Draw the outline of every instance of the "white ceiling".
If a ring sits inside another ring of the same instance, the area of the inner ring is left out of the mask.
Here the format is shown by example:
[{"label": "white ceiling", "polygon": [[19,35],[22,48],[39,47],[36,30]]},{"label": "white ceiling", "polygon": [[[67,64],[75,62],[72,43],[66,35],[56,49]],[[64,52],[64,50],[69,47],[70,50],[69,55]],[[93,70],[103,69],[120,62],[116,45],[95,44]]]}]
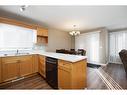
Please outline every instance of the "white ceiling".
[{"label": "white ceiling", "polygon": [[121,28],[126,28],[127,26],[127,6],[28,6],[28,8],[23,12],[22,12],[19,10],[20,6],[0,6],[0,10],[3,10],[0,12],[1,16],[3,12],[6,11],[6,13],[9,12],[5,15],[9,17],[9,13],[12,13],[18,18],[19,17],[25,17],[33,20],[39,23],[49,27],[50,28],[56,29],[64,31],[69,31],[73,30],[73,25],[77,25],[78,30],[82,31],[95,28],[102,27],[107,27],[108,29]]}]

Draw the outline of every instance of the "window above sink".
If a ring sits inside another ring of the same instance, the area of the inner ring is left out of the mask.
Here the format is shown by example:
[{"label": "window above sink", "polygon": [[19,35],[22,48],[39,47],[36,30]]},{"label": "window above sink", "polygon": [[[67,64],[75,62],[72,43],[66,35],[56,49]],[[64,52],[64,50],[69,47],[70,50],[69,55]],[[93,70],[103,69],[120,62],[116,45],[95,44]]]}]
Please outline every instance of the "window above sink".
[{"label": "window above sink", "polygon": [[8,24],[0,23],[0,51],[3,50],[9,50],[24,49],[32,49],[34,44],[36,43],[37,32],[36,30],[22,27]]}]

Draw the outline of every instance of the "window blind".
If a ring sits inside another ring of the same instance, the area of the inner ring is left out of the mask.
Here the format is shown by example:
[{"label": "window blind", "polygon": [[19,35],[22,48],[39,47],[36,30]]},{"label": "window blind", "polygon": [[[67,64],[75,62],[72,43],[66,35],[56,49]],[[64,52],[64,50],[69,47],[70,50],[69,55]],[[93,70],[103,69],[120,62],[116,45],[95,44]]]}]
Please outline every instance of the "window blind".
[{"label": "window blind", "polygon": [[2,23],[0,23],[0,49],[3,50],[8,49],[6,50],[11,49],[30,49],[32,48],[34,43],[36,43],[36,34],[37,36],[36,30],[26,28],[13,25],[6,24]]}]

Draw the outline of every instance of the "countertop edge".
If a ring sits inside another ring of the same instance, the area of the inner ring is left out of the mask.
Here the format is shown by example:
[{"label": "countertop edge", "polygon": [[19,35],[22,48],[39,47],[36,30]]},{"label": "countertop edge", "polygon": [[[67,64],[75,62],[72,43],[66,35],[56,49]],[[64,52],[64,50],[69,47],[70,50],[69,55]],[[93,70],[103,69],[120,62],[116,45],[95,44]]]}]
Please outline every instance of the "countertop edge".
[{"label": "countertop edge", "polygon": [[29,54],[17,55],[12,55],[14,54],[5,56],[4,55],[0,55],[0,57],[7,57],[20,56],[24,56],[29,55],[27,56],[31,55],[36,54],[34,55],[38,54],[44,56],[55,58],[61,60],[68,61],[73,63],[83,60],[87,59],[87,57],[86,56],[72,55],[65,54],[50,52],[42,52],[37,51],[33,52],[29,52]]}]

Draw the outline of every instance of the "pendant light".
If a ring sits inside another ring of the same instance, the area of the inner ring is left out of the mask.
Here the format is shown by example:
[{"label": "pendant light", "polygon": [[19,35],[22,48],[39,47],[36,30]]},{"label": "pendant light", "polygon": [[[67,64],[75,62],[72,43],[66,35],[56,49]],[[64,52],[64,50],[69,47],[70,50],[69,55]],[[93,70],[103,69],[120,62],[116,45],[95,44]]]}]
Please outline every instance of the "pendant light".
[{"label": "pendant light", "polygon": [[69,32],[70,35],[75,36],[80,34],[80,31],[76,30],[76,25],[73,25],[74,28],[73,31]]},{"label": "pendant light", "polygon": [[25,11],[28,6],[29,5],[22,5],[21,7],[20,5],[20,10],[21,12]]}]

